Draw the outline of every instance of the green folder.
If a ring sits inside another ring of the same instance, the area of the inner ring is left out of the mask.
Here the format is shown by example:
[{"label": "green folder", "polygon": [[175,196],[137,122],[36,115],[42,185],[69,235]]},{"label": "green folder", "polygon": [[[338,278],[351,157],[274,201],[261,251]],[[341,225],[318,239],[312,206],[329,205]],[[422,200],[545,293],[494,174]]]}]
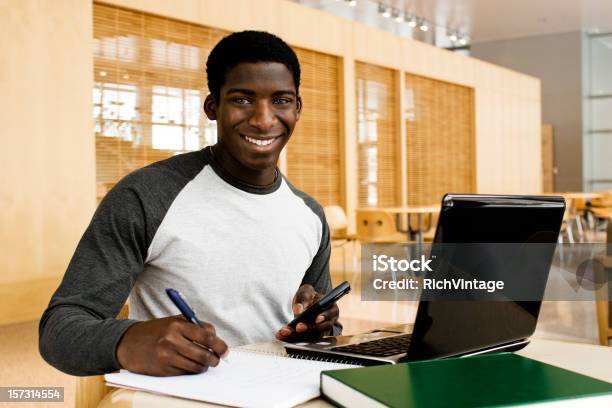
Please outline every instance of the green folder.
[{"label": "green folder", "polygon": [[500,353],[464,358],[453,358],[340,370],[324,371],[321,375],[321,393],[332,402],[341,406],[378,407],[382,406],[397,407],[483,407],[534,403],[573,398],[596,397],[591,402],[609,399],[612,408],[612,383],[606,382],[510,353]]}]

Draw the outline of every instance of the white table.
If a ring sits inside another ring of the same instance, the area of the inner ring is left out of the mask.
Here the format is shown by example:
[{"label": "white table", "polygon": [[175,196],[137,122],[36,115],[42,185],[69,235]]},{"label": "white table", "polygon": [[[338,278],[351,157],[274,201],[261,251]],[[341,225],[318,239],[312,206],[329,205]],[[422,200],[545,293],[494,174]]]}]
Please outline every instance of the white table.
[{"label": "white table", "polygon": [[[551,340],[535,339],[524,349],[516,353],[520,355],[606,381],[612,382],[612,347],[556,341]],[[176,398],[154,394],[146,392],[121,389],[115,389],[108,394],[100,404],[98,408],[163,408],[167,407],[186,408],[219,407],[219,405]],[[280,343],[274,342],[245,347],[247,348],[262,351],[284,351]],[[301,405],[301,407],[334,407],[320,398]]]}]

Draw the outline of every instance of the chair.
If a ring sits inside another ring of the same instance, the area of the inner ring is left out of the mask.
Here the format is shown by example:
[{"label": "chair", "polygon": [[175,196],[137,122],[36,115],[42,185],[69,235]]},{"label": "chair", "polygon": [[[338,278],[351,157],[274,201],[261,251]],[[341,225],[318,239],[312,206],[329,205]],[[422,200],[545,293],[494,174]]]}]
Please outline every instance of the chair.
[{"label": "chair", "polygon": [[[347,221],[347,217],[342,207],[335,205],[325,206],[324,209],[325,216],[331,232],[332,248],[340,248],[342,251],[343,279],[346,280],[346,245],[355,243],[356,236],[347,233],[348,222]],[[353,244],[352,252],[354,257],[355,249]]]},{"label": "chair", "polygon": [[371,210],[357,210],[357,238],[360,242],[367,243],[403,243],[408,242],[406,235],[398,232],[396,228],[395,219],[392,214],[379,210],[373,209]]},{"label": "chair", "polygon": [[593,199],[590,206],[587,208],[596,221],[595,229],[597,230],[598,225],[603,227],[604,230],[609,222],[610,218],[612,218],[612,192],[602,192],[601,197]]},{"label": "chair", "polygon": [[566,235],[568,243],[574,243],[573,230],[573,224],[576,219],[572,213],[573,203],[573,199],[569,198],[565,198],[566,202],[566,207],[564,212],[563,217],[560,233],[558,238],[558,242],[562,244],[566,242],[564,238]]},{"label": "chair", "polygon": [[597,321],[599,336],[599,344],[608,346],[609,342],[612,337],[612,285],[609,284],[612,277],[612,222],[609,222],[607,228],[607,253],[600,261],[603,266],[601,269],[595,267],[596,281],[600,285],[596,290],[596,305]]},{"label": "chair", "polygon": [[432,243],[435,236],[436,231],[439,218],[439,213],[436,213],[432,214],[428,214],[429,219],[427,219],[428,224],[432,227],[423,232],[423,241],[426,243]]},{"label": "chair", "polygon": [[[96,408],[105,396],[107,394],[113,389],[106,386],[103,374],[96,376],[91,376],[79,377],[77,380],[75,403],[76,408]],[[123,306],[116,319],[124,319],[128,317],[129,313],[129,308],[127,304]]]},{"label": "chair", "polygon": [[[388,244],[401,243],[405,243],[412,242],[407,239],[406,234],[397,231],[395,216],[389,212],[373,209],[362,209],[356,211],[357,227],[357,238],[360,243],[384,243]],[[392,314],[394,318],[397,314],[397,308],[399,307],[398,298],[398,291],[394,290],[395,300],[393,303]],[[393,279],[397,279],[395,272],[391,272]]]},{"label": "chair", "polygon": [[600,192],[601,196],[593,199],[591,203],[593,206],[598,207],[612,207],[612,191],[606,191],[604,192]]},{"label": "chair", "polygon": [[573,204],[574,210],[579,220],[581,220],[583,223],[588,224],[586,219],[585,216],[585,212],[587,209],[587,202],[586,198],[582,197],[575,197],[573,200]]}]

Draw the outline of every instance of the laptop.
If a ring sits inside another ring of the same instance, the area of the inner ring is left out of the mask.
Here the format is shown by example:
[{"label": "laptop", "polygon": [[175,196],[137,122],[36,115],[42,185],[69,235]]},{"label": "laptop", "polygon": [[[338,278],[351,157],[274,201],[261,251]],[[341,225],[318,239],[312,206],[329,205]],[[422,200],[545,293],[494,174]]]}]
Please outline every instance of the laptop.
[{"label": "laptop", "polygon": [[474,266],[472,251],[482,251],[483,246],[474,245],[449,255],[454,263],[471,270],[472,276],[503,274],[528,274],[530,300],[457,300],[439,299],[423,290],[414,325],[407,324],[375,330],[357,335],[325,337],[314,342],[284,343],[287,353],[292,357],[367,365],[388,364],[448,357],[468,356],[498,351],[515,351],[525,347],[534,332],[565,209],[563,197],[447,194],[442,199],[441,210],[430,254],[458,244],[485,243],[516,244],[537,243],[539,262],[528,263],[526,268],[507,269],[516,260],[510,252],[487,257]]}]

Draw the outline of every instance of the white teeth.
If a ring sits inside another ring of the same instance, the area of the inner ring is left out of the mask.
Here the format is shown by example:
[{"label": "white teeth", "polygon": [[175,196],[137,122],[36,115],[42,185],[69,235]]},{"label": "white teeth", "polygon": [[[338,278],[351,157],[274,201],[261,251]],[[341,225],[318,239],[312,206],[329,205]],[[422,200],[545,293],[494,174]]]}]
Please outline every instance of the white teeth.
[{"label": "white teeth", "polygon": [[261,140],[255,139],[245,136],[244,137],[248,142],[261,146],[267,146],[271,144],[275,139],[275,138],[270,139],[266,140]]}]

